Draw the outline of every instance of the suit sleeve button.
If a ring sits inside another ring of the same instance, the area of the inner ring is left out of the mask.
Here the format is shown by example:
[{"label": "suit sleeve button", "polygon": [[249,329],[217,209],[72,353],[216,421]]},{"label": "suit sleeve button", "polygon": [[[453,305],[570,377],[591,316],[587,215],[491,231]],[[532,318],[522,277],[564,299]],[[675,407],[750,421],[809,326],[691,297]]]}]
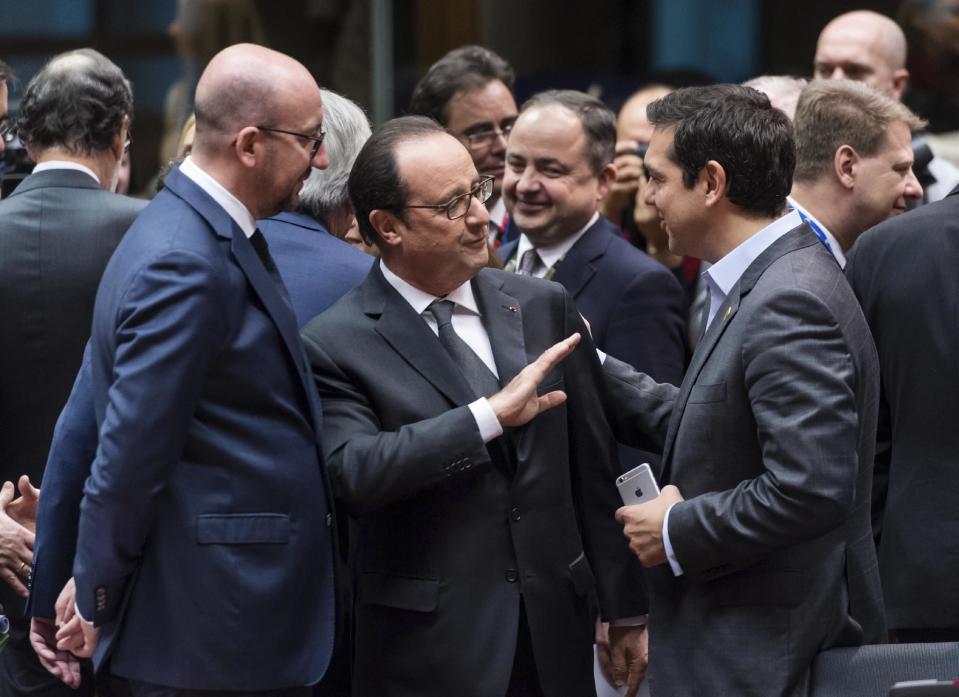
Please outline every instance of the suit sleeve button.
[{"label": "suit sleeve button", "polygon": [[516,583],[519,579],[519,575],[517,570],[512,568],[508,568],[505,573],[505,578],[508,583]]},{"label": "suit sleeve button", "polygon": [[521,514],[519,508],[513,507],[510,512],[510,518],[514,521],[521,521]]}]

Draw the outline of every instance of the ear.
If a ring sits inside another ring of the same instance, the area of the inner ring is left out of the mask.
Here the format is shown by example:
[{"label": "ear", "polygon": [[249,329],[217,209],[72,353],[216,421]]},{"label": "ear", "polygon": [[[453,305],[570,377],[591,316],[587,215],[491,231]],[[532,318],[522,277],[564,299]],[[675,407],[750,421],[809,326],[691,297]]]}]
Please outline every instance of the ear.
[{"label": "ear", "polygon": [[726,194],[727,182],[725,171],[721,164],[714,160],[709,160],[700,172],[698,184],[704,186],[705,203],[707,207],[715,205],[725,198]]},{"label": "ear", "polygon": [[856,171],[860,158],[858,154],[852,146],[848,145],[842,145],[836,151],[834,157],[834,174],[840,185],[847,189],[854,188],[856,177]]},{"label": "ear", "polygon": [[907,90],[909,82],[909,73],[907,69],[904,68],[894,71],[892,78],[893,86],[893,94],[896,99],[901,101],[903,95]]},{"label": "ear", "polygon": [[372,226],[384,243],[389,246],[396,246],[402,244],[404,234],[406,230],[406,226],[394,212],[381,209],[374,209],[369,214],[369,221]]},{"label": "ear", "polygon": [[597,177],[597,194],[596,198],[597,202],[605,198],[615,181],[617,170],[615,164],[609,163],[601,170]]},{"label": "ear", "polygon": [[237,133],[234,143],[234,147],[237,158],[244,166],[251,168],[255,166],[261,152],[261,145],[259,141],[260,133],[257,128],[251,126],[244,128]]},{"label": "ear", "polygon": [[111,143],[110,150],[115,159],[119,162],[123,159],[124,149],[129,132],[129,120],[127,116],[124,116],[121,123],[121,127],[115,135]]}]

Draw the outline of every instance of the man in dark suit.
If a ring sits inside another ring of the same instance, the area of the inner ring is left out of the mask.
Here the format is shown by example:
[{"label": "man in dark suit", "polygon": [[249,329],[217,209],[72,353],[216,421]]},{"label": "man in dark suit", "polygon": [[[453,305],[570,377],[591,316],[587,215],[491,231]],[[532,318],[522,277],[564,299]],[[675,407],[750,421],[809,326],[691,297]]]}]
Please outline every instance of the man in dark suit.
[{"label": "man in dark suit", "polygon": [[[68,396],[89,333],[97,284],[114,249],[144,203],[111,193],[127,141],[133,106],[130,86],[118,67],[94,50],[82,49],[54,57],[28,84],[20,104],[19,132],[37,166],[9,198],[0,203],[0,300],[5,312],[0,334],[3,360],[0,369],[0,480],[15,480],[25,474],[34,484],[40,481],[57,414]],[[0,655],[0,695],[18,695],[41,689],[47,694],[70,693],[40,667],[27,639],[27,623],[21,612],[31,563],[32,533],[3,516],[1,549],[17,551],[2,558],[4,584],[0,601],[13,621],[11,644]]]},{"label": "man in dark suit", "polygon": [[[573,345],[563,338],[586,329],[562,287],[486,268],[489,178],[479,176],[465,147],[429,119],[407,116],[380,127],[360,153],[350,178],[351,196],[363,234],[378,245],[382,258],[362,285],[305,328],[303,336],[324,404],[324,441],[334,492],[356,517],[354,696],[403,696],[585,695],[593,693],[589,596],[595,592],[607,619],[645,614],[645,602],[632,591],[639,571],[617,541],[614,450],[598,391],[601,372],[589,339],[559,367],[552,367]],[[626,627],[613,634],[616,653],[638,652],[642,631]],[[634,656],[631,679],[635,683],[643,669],[642,656]],[[542,359],[530,362],[557,341]]]},{"label": "man in dark suit", "polygon": [[651,178],[647,196],[662,216],[673,251],[709,260],[710,307],[706,330],[680,389],[657,383],[609,357],[606,364],[614,417],[623,437],[630,431],[664,445],[663,493],[650,503],[624,507],[617,513],[632,548],[651,571],[650,681],[653,695],[803,696],[814,655],[827,647],[882,641],[884,634],[875,553],[870,534],[869,506],[878,396],[878,364],[868,326],[834,256],[794,211],[783,215],[795,160],[790,121],[759,92],[739,85],[681,89],[651,104],[647,112],[656,128],[645,162]]},{"label": "man in dark suit", "polygon": [[959,187],[943,200],[876,226],[861,237],[854,248],[847,271],[848,280],[861,303],[879,352],[882,388],[874,493],[874,518],[887,623],[898,641],[959,641],[959,547],[952,531],[959,522],[956,494],[959,468],[959,436],[954,419],[959,407],[959,374],[956,369],[959,316],[956,311],[956,264],[959,259]]},{"label": "man in dark suit", "polygon": [[166,186],[136,221],[106,268],[97,297],[91,344],[91,383],[99,431],[97,455],[83,495],[75,567],[78,635],[62,627],[60,647],[89,656],[134,695],[178,695],[194,690],[300,695],[323,676],[331,653],[334,628],[334,527],[319,442],[319,409],[286,291],[255,220],[294,206],[311,166],[324,166],[321,93],[307,70],[289,57],[258,46],[238,44],[212,58],[199,81],[196,94],[197,132],[192,155],[166,178]]}]

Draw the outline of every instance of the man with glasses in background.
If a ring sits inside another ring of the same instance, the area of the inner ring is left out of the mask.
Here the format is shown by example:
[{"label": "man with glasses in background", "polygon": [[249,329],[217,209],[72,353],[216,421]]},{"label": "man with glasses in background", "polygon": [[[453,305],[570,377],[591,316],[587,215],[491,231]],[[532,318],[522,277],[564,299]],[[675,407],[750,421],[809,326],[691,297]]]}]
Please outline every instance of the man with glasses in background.
[{"label": "man with glasses in background", "polygon": [[490,241],[496,246],[518,234],[509,225],[509,218],[501,195],[507,141],[513,124],[517,117],[517,107],[512,93],[515,77],[513,69],[503,58],[486,48],[478,46],[465,46],[451,51],[432,65],[414,89],[409,110],[411,114],[428,116],[442,125],[466,146],[479,173],[494,176],[493,193],[487,205],[490,215]]},{"label": "man with glasses in background", "polygon": [[[465,146],[429,118],[405,117],[383,124],[362,149],[350,175],[350,192],[362,234],[378,246],[381,258],[363,284],[305,327],[303,337],[324,404],[324,445],[335,495],[355,517],[354,696],[562,697],[593,694],[591,596],[596,592],[605,618],[630,617],[647,611],[633,591],[640,580],[610,517],[617,505],[615,445],[605,421],[598,386],[601,368],[578,312],[563,288],[488,268],[488,202],[494,182],[477,170]],[[637,628],[626,629],[613,648],[620,653],[639,644]],[[638,683],[645,657],[630,654],[633,683]],[[566,339],[579,331],[582,347]]]},{"label": "man with glasses in background", "polygon": [[[40,483],[57,416],[70,391],[89,334],[96,290],[110,255],[145,203],[112,193],[133,115],[132,89],[120,69],[103,55],[90,49],[81,49],[55,56],[27,85],[19,109],[19,135],[37,167],[0,206],[0,302],[5,312],[0,337],[0,481],[6,480],[0,506],[0,600],[12,621],[11,640],[0,656],[0,695],[75,694],[41,667],[27,638],[28,625],[23,613],[33,555],[33,506],[6,506],[14,494],[13,482],[19,480],[20,494],[32,501],[33,485]],[[41,620],[37,627],[54,643],[53,605],[35,611]],[[6,120],[6,85],[0,87],[0,111]],[[15,520],[25,512],[30,520]]]}]

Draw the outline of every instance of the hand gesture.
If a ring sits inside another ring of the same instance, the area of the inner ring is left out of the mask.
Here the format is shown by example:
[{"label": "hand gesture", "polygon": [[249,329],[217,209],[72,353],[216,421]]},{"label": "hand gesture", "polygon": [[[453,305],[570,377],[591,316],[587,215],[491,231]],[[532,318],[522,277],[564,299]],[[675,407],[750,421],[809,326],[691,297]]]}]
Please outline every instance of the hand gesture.
[{"label": "hand gesture", "polygon": [[6,481],[0,490],[0,577],[20,596],[27,597],[29,592],[24,582],[31,572],[32,555],[35,533],[15,520],[7,510],[13,505],[14,487],[12,482]]}]

